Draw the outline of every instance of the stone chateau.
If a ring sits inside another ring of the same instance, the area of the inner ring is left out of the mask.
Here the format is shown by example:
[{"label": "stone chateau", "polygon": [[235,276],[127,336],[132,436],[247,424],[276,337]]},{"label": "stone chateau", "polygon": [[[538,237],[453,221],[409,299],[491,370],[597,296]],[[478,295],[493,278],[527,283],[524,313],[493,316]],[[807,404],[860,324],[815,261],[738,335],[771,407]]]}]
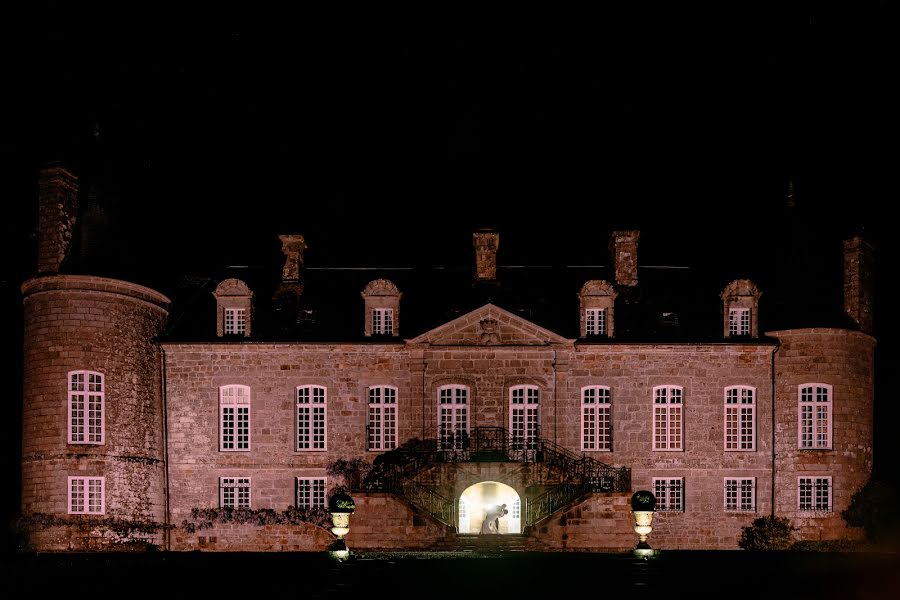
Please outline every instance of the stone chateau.
[{"label": "stone chateau", "polygon": [[[858,236],[843,241],[843,290],[837,282],[819,310],[809,296],[795,299],[811,309],[808,318],[786,323],[787,310],[766,308],[768,291],[744,277],[718,282],[686,268],[662,267],[642,259],[639,230],[611,231],[608,265],[574,267],[504,266],[498,231],[476,230],[460,268],[325,268],[304,262],[305,239],[298,234],[280,235],[281,253],[273,264],[187,278],[169,294],[84,269],[72,249],[83,233],[77,176],[59,165],[40,171],[37,274],[23,283],[24,321],[22,512],[31,548],[42,551],[126,550],[149,545],[172,551],[319,551],[335,539],[327,529],[311,522],[273,518],[262,525],[220,515],[286,514],[290,506],[313,515],[339,486],[347,488],[357,504],[346,543],[353,549],[453,548],[483,530],[486,509],[506,503],[497,533],[529,550],[621,551],[636,544],[628,502],[633,491],[647,488],[659,499],[650,544],[659,549],[736,549],[741,528],[761,515],[790,517],[801,539],[859,537],[839,516],[871,472],[873,426],[872,247]],[[197,525],[198,514],[215,515]]]}]

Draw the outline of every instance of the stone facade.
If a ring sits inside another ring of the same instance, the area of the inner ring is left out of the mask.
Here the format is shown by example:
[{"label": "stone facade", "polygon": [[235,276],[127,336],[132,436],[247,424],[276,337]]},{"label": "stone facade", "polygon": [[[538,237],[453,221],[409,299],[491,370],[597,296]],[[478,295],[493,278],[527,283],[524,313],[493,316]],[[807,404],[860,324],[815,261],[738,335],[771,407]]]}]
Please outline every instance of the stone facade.
[{"label": "stone facade", "polygon": [[[376,278],[363,291],[366,329],[357,341],[262,340],[250,328],[253,292],[242,280],[225,280],[216,291],[216,335],[206,340],[161,337],[168,320],[169,299],[155,291],[122,281],[79,275],[40,275],[23,283],[25,325],[22,512],[33,548],[46,551],[133,548],[142,543],[174,550],[239,551],[311,551],[324,549],[334,538],[328,530],[314,525],[220,523],[194,532],[181,527],[195,509],[218,509],[223,500],[222,478],[249,478],[249,508],[281,511],[299,504],[297,478],[325,479],[320,499],[347,481],[330,469],[336,461],[358,459],[372,464],[386,450],[412,440],[439,440],[448,426],[464,431],[506,431],[514,440],[539,440],[570,454],[630,470],[630,491],[595,491],[575,499],[525,528],[525,547],[536,550],[621,551],[636,543],[628,502],[631,490],[656,489],[657,479],[679,489],[656,514],[651,542],[656,549],[736,548],[741,529],[757,517],[772,514],[790,517],[804,540],[859,536],[839,516],[872,471],[874,339],[864,331],[831,328],[777,330],[757,337],[758,288],[747,280],[735,280],[722,294],[726,315],[730,303],[753,309],[752,335],[738,338],[723,337],[689,342],[628,340],[616,337],[612,317],[620,291],[637,286],[637,231],[613,233],[614,283],[588,280],[578,298],[581,338],[567,338],[489,302],[415,337],[398,337],[400,291],[392,282]],[[415,473],[417,483],[439,492],[459,511],[466,493],[484,484],[502,486],[524,511],[543,494],[570,482],[566,471],[524,453],[525,460],[498,459],[432,465]],[[457,532],[398,495],[359,491],[347,543],[358,549],[432,548],[452,544]],[[104,377],[104,439],[93,443],[72,443],[67,386],[74,371],[97,372]],[[829,391],[827,420],[815,423],[818,447],[801,447],[800,389],[809,383]],[[70,514],[70,477],[104,478],[103,509],[92,514]],[[223,413],[225,386],[242,386],[246,444],[227,446]],[[477,281],[495,280],[498,239],[494,231],[475,233]],[[859,268],[865,260],[846,260],[848,313],[870,315]],[[305,409],[297,389],[318,385],[319,445],[304,445]],[[301,286],[302,236],[283,236],[286,260],[281,285]],[[829,480],[827,507],[816,511],[799,505],[800,478]],[[222,309],[245,308],[247,317],[246,337],[222,337]],[[584,309],[607,308],[607,337],[585,339]],[[392,308],[395,321],[391,339],[371,337],[371,309]],[[750,482],[740,507],[726,505],[726,479]],[[371,424],[389,401],[396,413],[394,438]],[[601,413],[609,424],[603,443],[597,442]],[[57,205],[57,195],[42,191],[42,202]],[[395,395],[371,395],[381,385]],[[377,435],[384,447],[369,449]],[[602,390],[604,413],[595,402]]]}]

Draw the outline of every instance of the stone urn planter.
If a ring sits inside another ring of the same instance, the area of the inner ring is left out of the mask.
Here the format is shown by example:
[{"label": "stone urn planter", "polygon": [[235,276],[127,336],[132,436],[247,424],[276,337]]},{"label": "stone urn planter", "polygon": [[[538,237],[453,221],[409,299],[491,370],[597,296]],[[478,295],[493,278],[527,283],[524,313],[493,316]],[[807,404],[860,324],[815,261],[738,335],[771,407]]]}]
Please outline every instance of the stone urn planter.
[{"label": "stone urn planter", "polygon": [[649,535],[652,531],[652,524],[656,503],[656,499],[652,492],[645,490],[641,490],[634,493],[631,499],[631,505],[634,522],[634,529],[639,537],[639,541],[634,551],[636,555],[645,557],[652,556],[653,552],[647,541]]},{"label": "stone urn planter", "polygon": [[330,530],[337,538],[329,548],[329,554],[334,558],[340,561],[346,560],[351,555],[344,538],[349,533],[350,517],[355,512],[355,502],[349,494],[340,492],[335,494],[330,498],[328,508],[333,525]]}]

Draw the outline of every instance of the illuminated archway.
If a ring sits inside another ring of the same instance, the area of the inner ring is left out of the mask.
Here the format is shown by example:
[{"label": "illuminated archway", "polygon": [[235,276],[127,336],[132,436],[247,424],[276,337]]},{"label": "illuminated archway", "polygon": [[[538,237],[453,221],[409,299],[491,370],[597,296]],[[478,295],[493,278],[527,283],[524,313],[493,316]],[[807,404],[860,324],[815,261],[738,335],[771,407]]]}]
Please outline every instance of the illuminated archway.
[{"label": "illuminated archway", "polygon": [[515,489],[503,483],[492,481],[485,481],[473,485],[465,489],[460,496],[458,513],[459,517],[458,529],[459,533],[465,533],[476,534],[481,532],[484,520],[489,509],[498,505],[506,504],[507,514],[499,519],[499,534],[516,534],[521,533],[521,525],[522,507],[521,500]]}]

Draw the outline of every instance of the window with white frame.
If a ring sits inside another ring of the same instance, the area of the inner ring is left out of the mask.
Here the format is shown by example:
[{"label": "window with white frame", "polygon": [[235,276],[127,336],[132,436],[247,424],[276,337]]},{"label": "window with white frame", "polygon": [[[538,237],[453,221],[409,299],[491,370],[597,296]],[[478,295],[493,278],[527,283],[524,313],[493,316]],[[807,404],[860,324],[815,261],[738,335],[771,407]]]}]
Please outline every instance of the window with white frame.
[{"label": "window with white frame", "polygon": [[468,421],[469,387],[462,385],[444,385],[439,388],[438,392],[439,412],[439,445],[441,449],[461,449],[465,447],[467,440],[469,420]]},{"label": "window with white frame", "polygon": [[298,477],[296,481],[296,504],[297,508],[325,508],[326,504],[325,500],[326,492],[326,478],[318,478]]},{"label": "window with white frame", "polygon": [[603,336],[607,335],[607,329],[606,309],[585,309],[585,332],[586,336],[596,335]]},{"label": "window with white frame", "polygon": [[659,386],[653,388],[654,400],[654,434],[653,449],[664,451],[678,451],[683,450],[683,388],[678,386]]},{"label": "window with white frame", "polygon": [[729,336],[750,336],[750,308],[731,308],[729,311]]},{"label": "window with white frame", "polygon": [[101,373],[89,371],[73,371],[68,373],[68,444],[105,444],[105,403],[104,378]]},{"label": "window with white frame", "polygon": [[466,502],[460,498],[458,508],[458,515],[461,522],[468,518],[468,508]]},{"label": "window with white frame", "polygon": [[250,387],[242,385],[229,385],[220,387],[220,451],[250,451]]},{"label": "window with white frame", "polygon": [[373,451],[384,450],[389,450],[397,447],[397,388],[389,386],[376,386],[369,388],[368,415],[368,449]]},{"label": "window with white frame", "polygon": [[725,451],[755,451],[755,402],[756,392],[755,388],[747,386],[729,386],[725,390],[724,425]]},{"label": "window with white frame", "polygon": [[653,478],[652,481],[654,494],[657,500],[656,511],[680,512],[684,511],[684,478]]},{"label": "window with white frame", "polygon": [[220,508],[251,508],[251,478],[247,477],[220,477]]},{"label": "window with white frame", "polygon": [[226,308],[224,311],[224,334],[229,335],[246,335],[246,320],[245,309],[241,308]]},{"label": "window with white frame", "polygon": [[297,413],[297,441],[296,450],[301,451],[326,451],[327,396],[326,387],[315,385],[297,387],[296,409]]},{"label": "window with white frame", "polygon": [[521,519],[521,502],[520,498],[516,498],[513,502],[511,508],[510,515],[512,519]]},{"label": "window with white frame", "polygon": [[533,385],[520,385],[510,388],[510,430],[512,439],[513,449],[520,449],[533,446],[540,437],[540,413],[539,409],[540,391],[538,387]]},{"label": "window with white frame", "polygon": [[832,386],[828,384],[812,383],[799,385],[799,449],[830,449],[832,445]]},{"label": "window with white frame", "polygon": [[67,496],[68,514],[105,514],[105,477],[89,477],[79,476],[77,477],[68,477],[68,492]]},{"label": "window with white frame", "polygon": [[394,323],[394,313],[392,308],[374,308],[372,312],[372,335],[393,335]]},{"label": "window with white frame", "polygon": [[724,508],[726,511],[747,512],[752,512],[756,510],[755,497],[755,478],[724,478]]},{"label": "window with white frame", "polygon": [[822,477],[798,477],[798,507],[800,511],[832,511],[832,479],[829,475]]},{"label": "window with white frame", "polygon": [[606,451],[611,450],[611,414],[610,389],[605,386],[591,386],[582,388],[582,451],[599,450]]}]

